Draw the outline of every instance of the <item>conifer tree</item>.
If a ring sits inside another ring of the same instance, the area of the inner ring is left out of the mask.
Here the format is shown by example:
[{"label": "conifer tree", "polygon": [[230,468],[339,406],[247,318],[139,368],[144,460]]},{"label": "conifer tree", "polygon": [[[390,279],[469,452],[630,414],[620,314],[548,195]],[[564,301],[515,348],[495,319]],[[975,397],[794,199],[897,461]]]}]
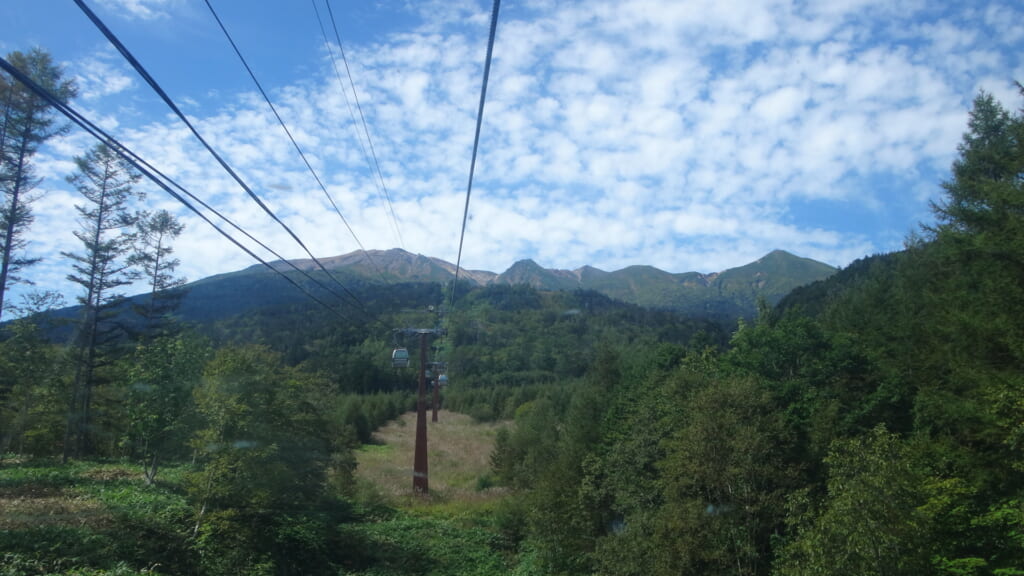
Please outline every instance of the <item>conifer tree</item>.
[{"label": "conifer tree", "polygon": [[134,230],[138,217],[129,209],[132,197],[142,197],[132,187],[141,177],[130,165],[104,144],[99,144],[84,156],[75,158],[77,171],[68,179],[88,202],[83,205],[75,205],[82,228],[73,234],[82,242],[83,250],[79,253],[62,252],[63,256],[73,261],[73,273],[66,278],[84,288],[84,294],[78,297],[82,312],[77,332],[74,382],[65,438],[64,459],[74,452],[77,456],[88,449],[88,432],[90,424],[90,409],[97,367],[100,363],[99,353],[117,337],[116,326],[110,326],[111,308],[124,297],[116,290],[138,278],[128,258],[134,238]]},{"label": "conifer tree", "polygon": [[131,258],[131,262],[138,266],[149,287],[149,298],[135,310],[142,316],[145,322],[144,330],[152,337],[157,336],[165,328],[167,317],[180,303],[183,292],[174,290],[186,283],[184,278],[173,276],[180,263],[179,259],[172,257],[173,249],[170,242],[180,235],[185,227],[172,214],[165,210],[160,210],[154,213],[142,213],[138,219],[135,251]]},{"label": "conifer tree", "polygon": [[[952,401],[936,394],[929,396],[929,414],[948,416],[952,409],[967,404],[958,399],[967,399],[978,410],[968,419],[958,415],[955,420],[963,438],[985,437],[990,441],[983,443],[995,459],[1021,458],[1019,450],[1006,450],[1024,437],[1024,403],[1017,401],[1024,382],[1020,367],[1024,361],[1024,243],[1024,114],[1008,112],[992,95],[982,92],[976,97],[950,180],[944,184],[946,197],[934,207],[939,224],[933,228],[935,267],[949,272],[935,290],[937,309],[936,327],[949,344],[946,387],[939,392],[959,400]],[[950,428],[949,422],[931,417],[936,429]],[[994,436],[990,427],[993,417],[1002,430]],[[964,447],[979,453],[979,443],[975,441]]]},{"label": "conifer tree", "polygon": [[[36,263],[41,259],[26,256],[22,253],[27,244],[25,233],[34,220],[30,207],[35,198],[30,194],[40,181],[31,164],[32,158],[43,142],[66,131],[67,125],[58,125],[48,104],[25,87],[0,72],[0,190],[4,194],[0,208],[0,318],[5,308],[5,296],[9,285],[26,280],[17,274],[24,268]],[[53,63],[51,56],[41,49],[36,48],[26,53],[16,51],[7,55],[7,60],[65,103],[76,95],[77,89],[73,79],[65,79],[61,68]]]}]

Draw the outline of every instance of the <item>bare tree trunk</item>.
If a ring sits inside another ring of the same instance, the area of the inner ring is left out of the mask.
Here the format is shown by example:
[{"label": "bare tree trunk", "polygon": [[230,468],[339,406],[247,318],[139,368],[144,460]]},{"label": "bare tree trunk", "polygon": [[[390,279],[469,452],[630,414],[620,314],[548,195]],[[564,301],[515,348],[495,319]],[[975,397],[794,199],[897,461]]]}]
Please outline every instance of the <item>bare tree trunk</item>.
[{"label": "bare tree trunk", "polygon": [[146,485],[151,486],[154,484],[158,469],[158,456],[154,451],[151,461],[148,465],[144,465],[144,474]]}]

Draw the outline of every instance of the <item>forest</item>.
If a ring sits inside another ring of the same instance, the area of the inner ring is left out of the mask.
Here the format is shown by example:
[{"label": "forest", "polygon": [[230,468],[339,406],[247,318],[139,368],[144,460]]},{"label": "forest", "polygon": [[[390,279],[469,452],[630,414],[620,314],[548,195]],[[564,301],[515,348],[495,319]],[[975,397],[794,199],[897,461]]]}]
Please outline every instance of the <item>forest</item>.
[{"label": "forest", "polygon": [[[443,406],[483,421],[510,421],[498,432],[483,488],[501,495],[484,506],[449,501],[424,513],[389,502],[355,480],[357,451],[379,427],[414,407],[414,374],[390,369],[391,329],[409,319],[407,312],[443,302],[452,287],[430,284],[369,287],[372,317],[340,322],[311,306],[291,305],[202,324],[176,321],[173,240],[183,231],[171,215],[132,209],[138,175],[105,145],[80,155],[69,180],[80,192],[81,252],[66,254],[70,279],[81,287],[79,316],[69,319],[46,313],[57,304],[46,292],[26,299],[0,332],[0,574],[440,574],[1019,575],[1024,572],[1024,117],[983,92],[976,97],[962,141],[930,223],[908,233],[904,251],[861,258],[829,279],[798,289],[751,321],[731,325],[622,303],[592,292],[545,292],[525,286],[498,286],[463,292],[447,315],[448,333],[433,353],[446,358],[453,385],[444,392]],[[22,250],[31,232],[32,154],[63,128],[49,109],[2,76],[3,260],[0,294],[32,271]],[[41,51],[10,55],[62,98],[74,98],[75,87]],[[142,277],[150,288],[149,297],[126,311],[119,288]],[[32,507],[59,502],[45,517]]]}]

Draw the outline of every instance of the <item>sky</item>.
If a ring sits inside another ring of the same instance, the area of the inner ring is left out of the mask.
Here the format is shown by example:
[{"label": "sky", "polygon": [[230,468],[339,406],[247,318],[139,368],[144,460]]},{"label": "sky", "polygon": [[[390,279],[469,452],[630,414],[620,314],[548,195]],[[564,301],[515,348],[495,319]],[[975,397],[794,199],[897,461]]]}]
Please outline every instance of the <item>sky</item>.
[{"label": "sky", "polygon": [[[740,0],[508,0],[501,6],[462,259],[464,268],[500,272],[527,257],[547,268],[574,269],[587,265],[610,271],[642,263],[671,272],[715,272],[751,262],[776,248],[841,267],[866,255],[899,250],[908,234],[931,220],[930,201],[940,200],[974,97],[984,89],[1013,111],[1022,105],[1013,81],[1024,80],[1024,7],[1012,1]],[[355,90],[349,81],[324,1],[209,0],[317,174],[309,172],[202,0],[86,0],[248,185],[317,257],[396,247],[454,262],[458,253],[492,4],[475,0],[334,0],[331,4]],[[306,258],[304,250],[247,196],[70,0],[3,0],[0,4],[0,54],[42,46],[80,86],[73,105],[152,164],[287,258]],[[78,289],[65,279],[71,263],[59,253],[81,251],[73,205],[82,202],[65,179],[95,140],[77,128],[46,145],[32,161],[41,179],[28,252],[45,260],[25,273],[39,289],[61,291],[70,303]],[[174,246],[181,276],[193,280],[250,266],[256,262],[154,185],[142,181],[140,210],[171,210],[187,227]],[[317,12],[330,36],[326,43]]]}]

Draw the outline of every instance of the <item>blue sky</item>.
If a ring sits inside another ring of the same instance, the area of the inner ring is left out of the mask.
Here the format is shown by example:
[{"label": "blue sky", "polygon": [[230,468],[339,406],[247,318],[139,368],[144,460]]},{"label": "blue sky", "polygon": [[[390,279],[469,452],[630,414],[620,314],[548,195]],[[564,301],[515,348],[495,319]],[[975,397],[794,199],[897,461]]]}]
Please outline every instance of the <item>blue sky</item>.
[{"label": "blue sky", "polygon": [[[992,92],[1010,109],[1021,106],[1012,82],[1024,78],[1024,10],[1015,2],[728,0],[526,0],[502,5],[463,259],[464,267],[500,271],[525,257],[546,267],[572,269],[588,264],[607,270],[647,263],[671,272],[714,272],[749,262],[776,248],[841,266],[865,255],[899,249],[907,233],[930,218],[928,202],[938,197],[964,130],[970,102],[980,89]],[[395,247],[455,262],[490,15],[490,1],[332,1],[362,108],[398,222],[396,234],[374,171],[364,157],[365,138],[349,112],[354,96],[336,77],[310,1],[210,0],[365,248]],[[359,247],[285,137],[201,0],[87,0],[255,191],[321,258],[351,252]],[[80,84],[76,105],[155,165],[289,258],[305,253],[233,183],[70,1],[4,0],[0,5],[0,52],[45,47]],[[63,179],[92,141],[77,130],[47,146],[34,161],[43,177],[29,251],[46,259],[29,273],[39,287],[74,292],[63,278],[70,268],[59,251],[76,250],[73,192]],[[254,262],[153,186],[142,184],[149,196],[139,208],[174,210],[188,226],[176,245],[182,274],[192,279],[246,267]],[[324,0],[315,0],[322,17],[328,17]]]}]

